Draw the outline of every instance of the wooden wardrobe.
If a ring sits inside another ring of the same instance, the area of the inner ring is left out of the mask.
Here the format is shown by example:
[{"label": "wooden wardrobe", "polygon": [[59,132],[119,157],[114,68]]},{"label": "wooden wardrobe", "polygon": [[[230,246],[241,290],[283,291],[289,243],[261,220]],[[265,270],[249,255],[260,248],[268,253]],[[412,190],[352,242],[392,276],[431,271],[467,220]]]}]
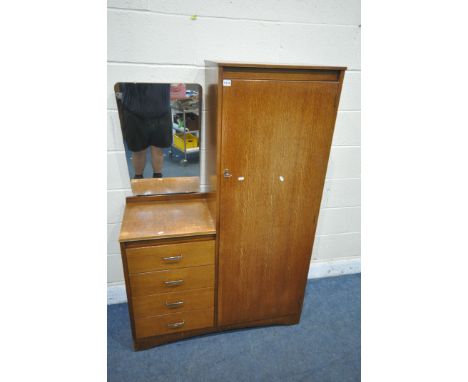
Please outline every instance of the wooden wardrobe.
[{"label": "wooden wardrobe", "polygon": [[330,150],[345,68],[218,63],[207,62],[205,82],[206,105],[205,138],[206,155],[202,162],[201,187],[190,193],[128,197],[126,205],[120,239],[134,344],[136,350],[197,335],[229,329],[265,325],[299,323]]}]

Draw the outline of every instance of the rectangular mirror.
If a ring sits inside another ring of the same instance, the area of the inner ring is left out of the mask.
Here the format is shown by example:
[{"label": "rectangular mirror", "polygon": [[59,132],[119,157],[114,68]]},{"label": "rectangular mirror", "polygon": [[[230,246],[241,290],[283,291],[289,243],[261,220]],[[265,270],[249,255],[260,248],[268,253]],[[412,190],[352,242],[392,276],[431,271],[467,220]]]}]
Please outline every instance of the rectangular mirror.
[{"label": "rectangular mirror", "polygon": [[117,83],[114,87],[132,191],[136,195],[145,195],[199,192],[200,184],[200,163],[201,109],[202,90],[201,85],[184,83],[123,83]]}]

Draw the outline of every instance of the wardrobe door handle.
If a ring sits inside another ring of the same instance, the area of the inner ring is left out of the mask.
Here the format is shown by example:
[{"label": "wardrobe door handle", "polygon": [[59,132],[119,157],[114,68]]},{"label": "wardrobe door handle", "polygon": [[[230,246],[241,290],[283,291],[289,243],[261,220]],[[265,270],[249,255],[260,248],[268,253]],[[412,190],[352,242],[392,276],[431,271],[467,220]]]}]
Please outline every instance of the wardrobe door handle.
[{"label": "wardrobe door handle", "polygon": [[179,255],[175,256],[165,257],[162,259],[166,262],[180,262],[182,260],[183,256],[182,255]]},{"label": "wardrobe door handle", "polygon": [[181,307],[184,305],[184,301],[176,301],[178,302],[174,302],[170,303],[166,302],[165,305],[167,308],[173,309]]},{"label": "wardrobe door handle", "polygon": [[169,323],[168,322],[167,327],[170,328],[179,328],[184,326],[185,322],[186,321],[179,321],[181,322]]},{"label": "wardrobe door handle", "polygon": [[176,280],[166,281],[164,283],[165,285],[170,287],[174,286],[178,286],[183,284],[184,282],[184,280],[182,279],[178,280]]},{"label": "wardrobe door handle", "polygon": [[232,177],[232,174],[231,174],[229,169],[224,169],[223,175],[225,178]]}]

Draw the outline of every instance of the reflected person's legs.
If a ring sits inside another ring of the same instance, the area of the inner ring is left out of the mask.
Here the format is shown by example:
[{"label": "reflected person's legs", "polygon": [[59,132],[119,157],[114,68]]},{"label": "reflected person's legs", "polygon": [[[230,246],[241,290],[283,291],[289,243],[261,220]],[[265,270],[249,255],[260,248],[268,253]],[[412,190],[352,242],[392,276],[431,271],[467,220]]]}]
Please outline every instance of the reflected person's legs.
[{"label": "reflected person's legs", "polygon": [[143,173],[145,165],[146,159],[146,149],[144,149],[144,150],[132,153],[132,161],[135,172],[135,179],[142,178],[143,178]]},{"label": "reflected person's legs", "polygon": [[163,157],[163,150],[160,148],[154,146],[150,146],[151,151],[151,155],[153,171],[153,177],[162,177]]}]

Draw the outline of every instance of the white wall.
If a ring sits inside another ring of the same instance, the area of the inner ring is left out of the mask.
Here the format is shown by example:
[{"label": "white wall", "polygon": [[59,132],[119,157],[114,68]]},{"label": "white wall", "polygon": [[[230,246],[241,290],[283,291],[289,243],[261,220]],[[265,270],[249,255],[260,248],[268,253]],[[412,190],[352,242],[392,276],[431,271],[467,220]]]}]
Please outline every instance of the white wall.
[{"label": "white wall", "polygon": [[294,64],[348,66],[344,83],[313,254],[315,266],[310,275],[317,276],[330,272],[356,271],[360,255],[360,0],[258,0],[254,1],[242,0],[108,0],[108,85],[107,89],[108,137],[108,283],[122,283],[123,277],[118,238],[125,196],[131,192],[113,90],[114,83],[125,81],[166,82],[192,82],[204,85],[204,60],[263,62]]}]

